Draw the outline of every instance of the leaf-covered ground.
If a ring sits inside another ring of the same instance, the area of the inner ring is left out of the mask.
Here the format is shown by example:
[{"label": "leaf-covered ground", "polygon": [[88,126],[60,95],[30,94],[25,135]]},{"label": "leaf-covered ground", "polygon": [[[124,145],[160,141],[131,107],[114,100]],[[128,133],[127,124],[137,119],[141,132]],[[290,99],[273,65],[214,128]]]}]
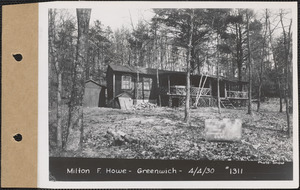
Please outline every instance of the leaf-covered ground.
[{"label": "leaf-covered ground", "polygon": [[[287,138],[285,131],[286,129],[286,117],[285,113],[279,113],[273,104],[274,102],[263,103],[261,112],[254,111],[252,116],[248,115],[246,109],[223,109],[221,114],[217,114],[217,108],[205,108],[191,109],[192,126],[187,126],[182,122],[184,113],[183,108],[175,108],[158,107],[150,109],[146,109],[130,111],[107,108],[84,108],[84,141],[82,150],[75,152],[66,152],[60,155],[71,157],[121,158],[130,159],[193,159],[198,160],[202,159],[215,160],[250,160],[273,161],[292,161],[292,138]],[[242,133],[242,140],[239,142],[211,142],[205,141],[204,132],[204,120],[210,118],[239,118],[243,120]],[[114,144],[112,139],[108,138],[107,131],[121,132],[134,141],[130,142],[126,142],[119,145]]]}]

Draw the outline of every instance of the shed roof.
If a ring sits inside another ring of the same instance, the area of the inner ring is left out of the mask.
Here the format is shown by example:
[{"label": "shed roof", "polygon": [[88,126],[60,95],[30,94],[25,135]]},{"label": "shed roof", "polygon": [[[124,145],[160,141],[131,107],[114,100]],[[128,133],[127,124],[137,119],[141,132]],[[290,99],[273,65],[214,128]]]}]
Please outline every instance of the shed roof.
[{"label": "shed roof", "polygon": [[123,92],[114,97],[114,98],[123,97],[132,98],[132,94],[129,94],[131,93],[124,91],[126,92]]},{"label": "shed roof", "polygon": [[99,86],[106,88],[106,86],[104,85],[102,85],[91,79],[89,79],[84,82],[86,83],[91,82]]}]

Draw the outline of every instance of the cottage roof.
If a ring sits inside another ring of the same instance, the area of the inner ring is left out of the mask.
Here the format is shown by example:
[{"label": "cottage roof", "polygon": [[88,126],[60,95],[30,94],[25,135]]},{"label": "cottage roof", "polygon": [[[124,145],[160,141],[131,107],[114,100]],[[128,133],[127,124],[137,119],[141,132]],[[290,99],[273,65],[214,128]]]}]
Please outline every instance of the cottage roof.
[{"label": "cottage roof", "polygon": [[156,74],[156,69],[148,68],[142,68],[140,67],[138,68],[134,66],[126,65],[120,65],[110,64],[109,67],[114,71],[120,72],[135,73],[139,72],[141,74],[145,74],[152,75]]},{"label": "cottage roof", "polygon": [[[240,83],[238,82],[243,83],[245,84],[249,82],[248,81],[244,81],[244,80],[239,81],[237,78],[233,78],[229,77],[219,76],[219,80],[230,81],[228,82]],[[217,76],[215,75],[211,75],[208,77],[212,78],[217,79]]]},{"label": "cottage roof", "polygon": [[126,72],[134,72],[134,71],[131,66],[125,65],[127,66],[119,65],[110,64],[109,66],[113,71]]},{"label": "cottage roof", "polygon": [[[137,71],[141,74],[156,75],[157,71],[156,69],[150,68],[136,68],[135,66],[123,65],[119,65],[111,64],[109,65],[113,71],[131,73],[137,73]],[[186,73],[187,72],[179,71],[160,70],[158,70],[159,75],[181,75],[185,75]],[[222,76],[219,76],[219,79],[222,80],[233,82],[249,83],[246,81],[239,81],[238,79],[234,78],[230,78]],[[208,75],[208,77],[216,79],[217,77],[218,76],[212,75]],[[200,76],[202,75],[196,74],[190,76]]]}]

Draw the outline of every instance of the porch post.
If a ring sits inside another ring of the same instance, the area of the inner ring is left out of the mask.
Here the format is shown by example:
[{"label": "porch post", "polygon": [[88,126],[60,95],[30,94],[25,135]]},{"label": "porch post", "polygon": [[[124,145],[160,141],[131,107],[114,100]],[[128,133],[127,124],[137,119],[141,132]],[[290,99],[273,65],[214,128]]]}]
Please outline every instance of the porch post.
[{"label": "porch post", "polygon": [[209,81],[210,94],[212,97],[212,89],[211,78]]},{"label": "porch post", "polygon": [[225,80],[224,83],[224,88],[225,98],[227,98],[227,90],[226,87],[227,89],[227,84]]},{"label": "porch post", "polygon": [[115,96],[115,87],[116,89],[115,84],[115,74],[113,72],[113,99]]},{"label": "porch post", "polygon": [[210,97],[208,99],[209,103],[209,107],[213,106],[212,105],[211,101],[212,97],[212,86],[211,82],[212,78],[210,78],[209,81]]},{"label": "porch post", "polygon": [[168,74],[168,92],[170,95],[170,76]]},{"label": "porch post", "polygon": [[142,77],[142,91],[143,103],[144,101],[144,77]]}]

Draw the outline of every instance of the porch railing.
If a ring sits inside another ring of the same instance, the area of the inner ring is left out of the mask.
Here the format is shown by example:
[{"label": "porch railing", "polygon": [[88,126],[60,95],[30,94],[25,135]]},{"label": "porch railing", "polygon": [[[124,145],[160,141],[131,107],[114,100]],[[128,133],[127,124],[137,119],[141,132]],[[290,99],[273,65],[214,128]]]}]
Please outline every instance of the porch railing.
[{"label": "porch railing", "polygon": [[[168,92],[168,88],[163,87],[160,89],[160,93],[162,94],[177,95],[186,95],[186,87],[184,86],[171,86],[170,89],[170,93]],[[211,96],[211,89],[209,88],[203,88],[201,92],[201,96]],[[197,87],[191,87],[190,90],[191,88],[190,94],[191,92],[191,96],[196,96],[199,91],[199,88]]]},{"label": "porch railing", "polygon": [[209,88],[202,88],[202,90],[197,87],[191,87],[191,94],[192,96],[196,96],[200,89],[201,93],[201,96],[210,96],[211,94],[211,89]]},{"label": "porch railing", "polygon": [[242,91],[226,91],[226,97],[228,98],[243,99],[248,99],[248,92]]}]

